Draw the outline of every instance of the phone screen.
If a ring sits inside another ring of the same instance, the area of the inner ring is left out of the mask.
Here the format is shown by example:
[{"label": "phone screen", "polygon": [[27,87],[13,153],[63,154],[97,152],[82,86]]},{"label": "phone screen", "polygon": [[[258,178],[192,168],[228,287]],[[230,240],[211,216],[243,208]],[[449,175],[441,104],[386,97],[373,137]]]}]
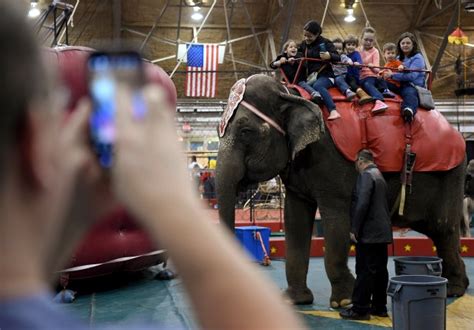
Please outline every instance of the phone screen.
[{"label": "phone screen", "polygon": [[93,147],[98,156],[99,162],[102,166],[107,168],[112,166],[113,162],[113,147],[116,133],[115,124],[117,83],[119,82],[130,87],[132,93],[133,111],[133,115],[138,118],[143,117],[146,111],[146,108],[141,93],[141,87],[144,81],[143,74],[143,63],[138,53],[132,52],[120,52],[118,53],[95,53],[91,55],[88,61],[89,81],[89,91],[93,104],[93,109],[90,120],[90,128]]}]

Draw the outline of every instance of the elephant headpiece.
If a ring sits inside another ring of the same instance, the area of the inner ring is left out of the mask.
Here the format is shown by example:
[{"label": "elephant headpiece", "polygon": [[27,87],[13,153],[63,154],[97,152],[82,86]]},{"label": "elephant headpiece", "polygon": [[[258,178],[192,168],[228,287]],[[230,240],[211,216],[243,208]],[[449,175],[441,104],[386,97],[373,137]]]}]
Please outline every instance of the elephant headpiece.
[{"label": "elephant headpiece", "polygon": [[270,77],[262,74],[258,74],[238,80],[231,89],[227,105],[222,116],[218,129],[220,138],[224,137],[227,128],[234,114],[241,105],[268,124],[288,139],[292,159],[309,144],[316,142],[325,131],[321,111],[317,105],[298,96],[292,95],[286,87]]}]

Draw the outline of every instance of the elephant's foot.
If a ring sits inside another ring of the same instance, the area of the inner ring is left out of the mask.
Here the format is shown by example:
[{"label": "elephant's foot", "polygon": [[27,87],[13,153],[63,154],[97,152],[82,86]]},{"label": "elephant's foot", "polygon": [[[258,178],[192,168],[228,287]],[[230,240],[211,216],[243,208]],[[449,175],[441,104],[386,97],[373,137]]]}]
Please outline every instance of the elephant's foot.
[{"label": "elephant's foot", "polygon": [[305,305],[312,304],[314,299],[313,295],[310,289],[309,288],[299,289],[295,289],[290,287],[286,289],[285,293],[288,298],[289,296],[289,298],[294,305]]},{"label": "elephant's foot", "polygon": [[333,308],[342,308],[346,307],[352,303],[352,294],[354,282],[354,277],[348,272],[349,275],[343,280],[337,282],[332,285],[332,293],[330,299],[330,306]]},{"label": "elephant's foot", "polygon": [[453,284],[449,281],[448,280],[447,292],[447,296],[450,297],[459,297],[464,295],[466,290],[469,283],[466,284],[468,285],[459,285]]},{"label": "elephant's foot", "polygon": [[342,299],[341,301],[337,301],[331,300],[330,305],[331,307],[336,309],[340,308],[344,308],[348,306],[352,303],[351,299]]},{"label": "elephant's foot", "polygon": [[457,277],[453,278],[454,277],[448,277],[447,294],[448,297],[459,297],[464,295],[466,290],[469,285],[469,280],[466,275],[462,275],[461,278]]}]

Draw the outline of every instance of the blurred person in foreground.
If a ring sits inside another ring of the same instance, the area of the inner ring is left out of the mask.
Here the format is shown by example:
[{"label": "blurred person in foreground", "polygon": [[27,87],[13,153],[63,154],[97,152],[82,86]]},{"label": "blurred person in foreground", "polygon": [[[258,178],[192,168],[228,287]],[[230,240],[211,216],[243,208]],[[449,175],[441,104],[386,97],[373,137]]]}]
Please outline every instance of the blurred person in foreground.
[{"label": "blurred person in foreground", "polygon": [[[94,219],[90,210],[95,188],[105,181],[89,144],[88,133],[89,102],[83,101],[67,119],[41,60],[40,51],[28,26],[25,13],[18,9],[15,1],[0,1],[0,8],[0,86],[2,116],[0,120],[0,240],[1,244],[0,279],[0,329],[42,328],[49,329],[79,329],[88,327],[51,303],[50,288],[54,271],[60,269],[91,224],[87,219]],[[247,261],[238,245],[226,231],[206,220],[188,182],[183,156],[179,149],[171,113],[160,88],[147,86],[143,92],[148,108],[158,110],[149,112],[144,120],[131,119],[131,98],[128,90],[121,86],[117,121],[116,162],[110,176],[114,191],[147,230],[152,238],[168,248],[190,298],[200,325],[204,328],[260,329],[265,328],[300,328],[304,326],[289,306],[284,303],[277,289]],[[181,161],[184,166],[175,166]],[[178,235],[187,239],[176,239]]]}]

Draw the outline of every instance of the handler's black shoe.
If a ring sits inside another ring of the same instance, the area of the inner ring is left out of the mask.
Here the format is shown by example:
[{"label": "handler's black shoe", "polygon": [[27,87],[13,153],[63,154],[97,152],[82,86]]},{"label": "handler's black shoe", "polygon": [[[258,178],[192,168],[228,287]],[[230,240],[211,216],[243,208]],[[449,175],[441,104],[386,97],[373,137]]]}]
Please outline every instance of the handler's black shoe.
[{"label": "handler's black shoe", "polygon": [[371,308],[370,313],[370,315],[381,317],[387,317],[389,316],[386,309],[384,310],[380,310],[373,308]]},{"label": "handler's black shoe", "polygon": [[363,314],[356,313],[352,308],[341,311],[339,314],[343,319],[356,320],[370,320],[370,315],[369,313]]}]

